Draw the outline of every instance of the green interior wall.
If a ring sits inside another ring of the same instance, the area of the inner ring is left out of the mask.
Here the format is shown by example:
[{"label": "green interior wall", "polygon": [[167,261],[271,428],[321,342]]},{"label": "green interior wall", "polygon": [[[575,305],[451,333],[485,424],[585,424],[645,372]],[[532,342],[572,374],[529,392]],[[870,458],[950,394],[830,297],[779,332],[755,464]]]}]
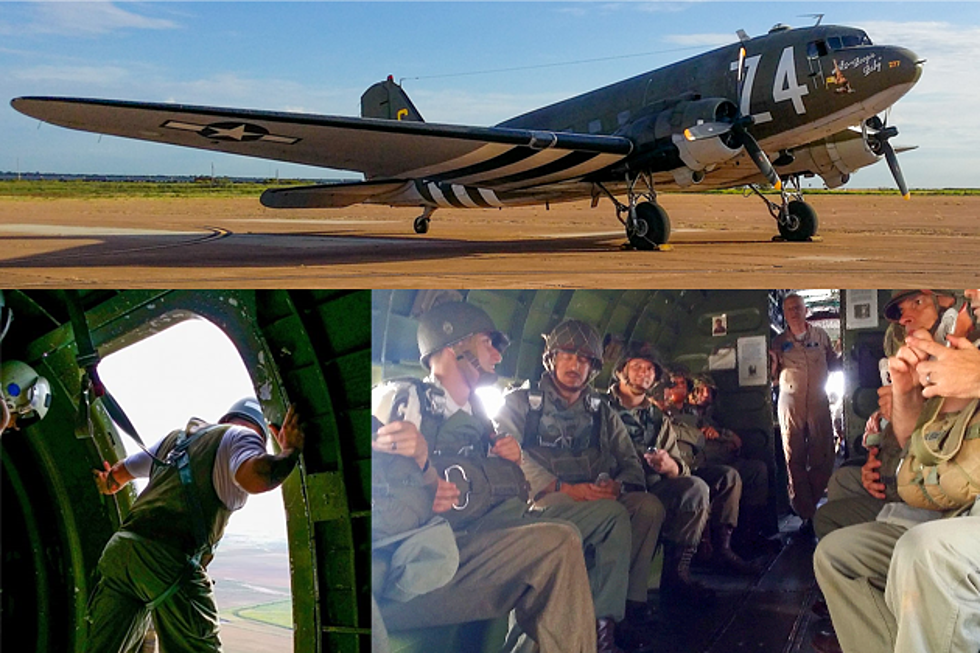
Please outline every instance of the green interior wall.
[{"label": "green interior wall", "polygon": [[[290,540],[295,652],[369,651],[369,435],[369,293],[360,291],[82,291],[81,300],[95,345],[103,355],[194,315],[212,321],[226,333],[240,352],[268,418],[278,422],[290,402],[298,405],[308,441],[299,470],[282,486]],[[93,410],[93,437],[76,437],[74,428],[80,378],[64,293],[57,291],[5,291],[16,320],[3,345],[3,357],[25,360],[50,380],[55,395],[46,419],[21,432],[3,435],[3,621],[18,628],[4,628],[4,643],[36,642],[35,651],[80,651],[83,644],[82,621],[98,556],[134,497],[129,492],[106,498],[96,492],[89,469],[124,455],[119,437],[100,405]]]}]

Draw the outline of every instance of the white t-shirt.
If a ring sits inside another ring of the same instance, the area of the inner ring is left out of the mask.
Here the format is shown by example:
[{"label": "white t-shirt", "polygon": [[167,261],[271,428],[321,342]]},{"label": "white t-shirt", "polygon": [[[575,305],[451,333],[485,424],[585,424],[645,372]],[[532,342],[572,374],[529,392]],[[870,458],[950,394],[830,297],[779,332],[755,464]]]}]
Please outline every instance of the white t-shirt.
[{"label": "white t-shirt", "polygon": [[[234,511],[245,506],[248,494],[235,479],[235,474],[242,463],[249,459],[267,453],[265,438],[250,428],[232,424],[223,436],[217,452],[212,475],[212,481],[218,497],[228,509]],[[130,474],[139,478],[149,477],[153,462],[152,458],[142,450],[124,459],[123,463]],[[156,456],[162,440],[148,448]]]}]

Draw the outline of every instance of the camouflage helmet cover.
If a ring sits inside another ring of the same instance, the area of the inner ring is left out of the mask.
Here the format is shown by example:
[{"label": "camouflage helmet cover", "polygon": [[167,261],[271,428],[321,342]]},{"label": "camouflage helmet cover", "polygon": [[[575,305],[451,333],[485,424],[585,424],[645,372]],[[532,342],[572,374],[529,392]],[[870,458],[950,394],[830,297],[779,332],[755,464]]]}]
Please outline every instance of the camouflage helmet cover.
[{"label": "camouflage helmet cover", "polygon": [[655,372],[655,378],[659,380],[663,374],[663,367],[660,361],[660,357],[656,350],[648,342],[642,341],[634,341],[629,343],[624,352],[616,364],[614,371],[617,374],[623,371],[630,360],[637,359],[642,359],[648,361],[654,366]]},{"label": "camouflage helmet cover", "polygon": [[566,319],[553,328],[551,332],[542,336],[545,341],[545,350],[543,356],[543,360],[546,370],[553,371],[554,352],[561,351],[571,352],[585,357],[590,360],[590,382],[602,369],[602,343],[601,338],[597,331],[586,322],[575,319]]},{"label": "camouflage helmet cover", "polygon": [[508,336],[497,329],[493,321],[485,311],[475,305],[464,302],[447,302],[435,306],[420,317],[417,335],[420,361],[427,370],[429,357],[434,353],[462,341],[471,336],[480,333],[488,333],[495,349],[502,354],[509,344]]}]

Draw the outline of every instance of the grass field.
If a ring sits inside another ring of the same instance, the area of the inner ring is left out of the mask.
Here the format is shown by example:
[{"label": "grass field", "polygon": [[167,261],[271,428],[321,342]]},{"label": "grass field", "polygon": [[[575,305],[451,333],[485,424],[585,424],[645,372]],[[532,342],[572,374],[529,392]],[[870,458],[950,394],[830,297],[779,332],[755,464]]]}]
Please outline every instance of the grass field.
[{"label": "grass field", "polygon": [[291,600],[284,600],[275,602],[246,607],[233,610],[233,614],[239,618],[289,629],[292,629],[292,607]]},{"label": "grass field", "polygon": [[[233,182],[227,179],[201,178],[195,181],[177,182],[139,181],[37,180],[0,180],[0,199],[93,199],[116,198],[212,198],[257,197],[269,186],[307,185],[309,181],[275,180],[248,182]],[[871,195],[896,194],[895,189],[820,190],[805,190],[806,195]],[[918,195],[947,195],[951,196],[980,195],[980,189],[913,189],[912,193]],[[708,191],[704,194],[744,193],[743,188],[720,191]]]}]

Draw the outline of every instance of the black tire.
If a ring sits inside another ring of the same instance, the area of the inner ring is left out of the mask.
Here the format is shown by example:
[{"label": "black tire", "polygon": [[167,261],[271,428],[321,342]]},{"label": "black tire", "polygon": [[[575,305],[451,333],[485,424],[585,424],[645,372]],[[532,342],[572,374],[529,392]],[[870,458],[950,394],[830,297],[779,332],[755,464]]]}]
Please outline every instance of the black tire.
[{"label": "black tire", "polygon": [[428,232],[430,223],[430,219],[427,217],[420,217],[422,216],[416,218],[413,225],[415,233],[420,234],[424,234]]},{"label": "black tire", "polygon": [[808,240],[817,233],[818,225],[818,219],[816,211],[808,204],[799,200],[794,200],[789,203],[787,208],[788,216],[787,220],[778,222],[778,228],[781,236],[788,241],[800,242]]},{"label": "black tire", "polygon": [[642,202],[635,207],[635,214],[632,220],[628,221],[626,232],[630,245],[639,250],[653,250],[669,241],[671,229],[669,217],[666,211],[657,204],[650,202]]}]

